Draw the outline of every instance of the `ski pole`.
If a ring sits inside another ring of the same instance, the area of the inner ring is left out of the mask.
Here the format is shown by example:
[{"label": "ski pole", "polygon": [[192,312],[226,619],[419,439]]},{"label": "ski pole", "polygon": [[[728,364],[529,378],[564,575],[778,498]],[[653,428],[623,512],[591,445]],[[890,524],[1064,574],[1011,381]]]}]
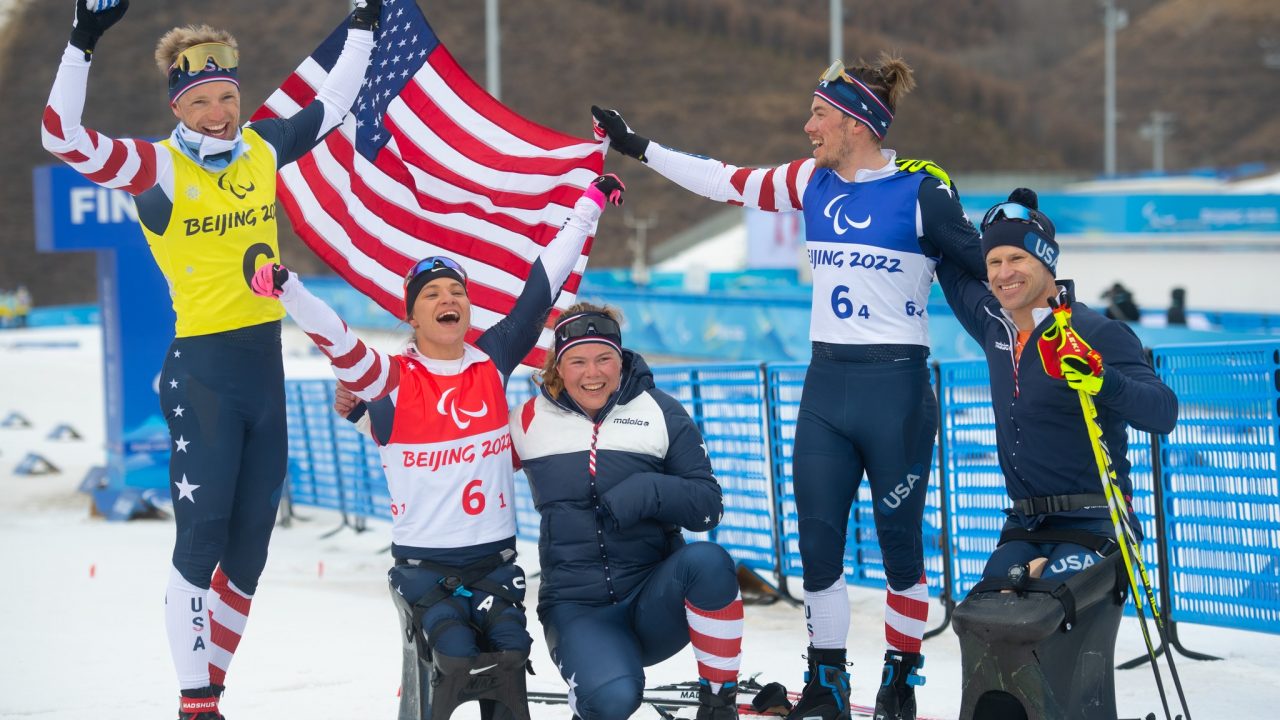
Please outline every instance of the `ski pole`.
[{"label": "ski pole", "polygon": [[[1103,438],[1101,426],[1097,419],[1097,409],[1092,397],[1082,388],[1077,391],[1086,428],[1098,469],[1115,535],[1122,555],[1147,651],[1151,661],[1159,695],[1167,718],[1171,717],[1155,651],[1146,622],[1140,592],[1146,596],[1159,637],[1167,645],[1167,635],[1141,554],[1141,546],[1131,525],[1127,506],[1121,504],[1122,495],[1108,448]],[[1071,329],[1069,305],[1059,304],[1054,297],[1049,302],[1060,338],[1065,342]],[[1184,692],[1171,654],[1166,653],[1171,674],[1186,720],[1192,720]],[[1136,564],[1141,583],[1133,570]]]}]

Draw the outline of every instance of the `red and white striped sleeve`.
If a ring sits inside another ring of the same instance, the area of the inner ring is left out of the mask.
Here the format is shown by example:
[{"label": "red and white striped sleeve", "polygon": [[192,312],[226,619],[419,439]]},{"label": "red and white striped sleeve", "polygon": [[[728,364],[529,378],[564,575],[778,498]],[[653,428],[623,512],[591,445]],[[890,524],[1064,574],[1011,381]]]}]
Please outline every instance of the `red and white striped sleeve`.
[{"label": "red and white striped sleeve", "polygon": [[44,148],[67,163],[90,180],[104,187],[123,190],[133,195],[138,195],[156,185],[159,178],[172,177],[172,162],[167,153],[157,153],[156,146],[150,142],[132,139],[120,140],[111,139],[81,125],[90,63],[84,59],[84,51],[68,45],[64,53],[42,120],[42,143]]},{"label": "red and white striped sleeve", "polygon": [[717,160],[676,151],[651,141],[645,153],[647,164],[658,173],[690,191],[713,200],[774,212],[801,210],[804,191],[815,169],[815,162],[812,158],[794,161],[781,166],[764,168],[745,168],[728,165]]},{"label": "red and white striped sleeve", "polygon": [[285,283],[280,299],[287,312],[294,321],[329,359],[334,374],[340,383],[363,400],[372,401],[382,398],[399,386],[399,366],[394,357],[366,345],[326,303],[309,292],[296,275],[291,273],[290,280]]}]

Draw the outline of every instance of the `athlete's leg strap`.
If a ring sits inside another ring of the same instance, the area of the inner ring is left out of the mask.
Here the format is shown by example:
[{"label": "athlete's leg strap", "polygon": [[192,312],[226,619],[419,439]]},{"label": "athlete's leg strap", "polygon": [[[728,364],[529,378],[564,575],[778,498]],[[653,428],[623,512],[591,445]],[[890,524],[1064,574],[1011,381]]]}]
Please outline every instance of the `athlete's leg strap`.
[{"label": "athlete's leg strap", "polygon": [[479,590],[523,608],[521,601],[500,584],[488,580],[486,576],[499,567],[514,561],[516,554],[514,550],[506,549],[460,569],[425,560],[411,559],[401,559],[396,563],[416,566],[439,573],[442,577],[437,586],[417,600],[413,607],[420,613],[446,598],[455,595],[469,595],[472,590]]},{"label": "athlete's leg strap", "polygon": [[1022,541],[1043,544],[1071,543],[1082,546],[1103,555],[1109,555],[1117,549],[1116,541],[1112,538],[1083,530],[1071,529],[1045,529],[1029,530],[1013,526],[1003,528],[997,545],[1009,542]]}]

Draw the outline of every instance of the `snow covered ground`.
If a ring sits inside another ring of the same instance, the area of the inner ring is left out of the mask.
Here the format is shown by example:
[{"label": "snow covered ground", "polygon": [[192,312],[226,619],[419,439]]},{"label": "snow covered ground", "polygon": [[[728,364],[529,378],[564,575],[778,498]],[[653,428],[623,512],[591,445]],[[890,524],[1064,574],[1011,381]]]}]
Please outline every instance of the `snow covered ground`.
[{"label": "snow covered ground", "polygon": [[[75,491],[87,468],[102,461],[103,430],[100,336],[96,329],[54,328],[0,332],[0,420],[18,410],[34,424],[30,429],[0,429],[0,619],[0,718],[127,720],[174,717],[177,695],[161,615],[173,530],[168,520],[109,523],[89,517],[87,498]],[[380,522],[359,536],[346,529],[326,539],[321,536],[338,525],[336,516],[301,508],[307,519],[276,531],[247,632],[231,670],[223,710],[233,720],[260,718],[394,718],[400,667],[397,623],[384,582],[390,533]],[[1275,668],[1280,665],[1280,637],[1184,624],[1180,632],[1186,646],[1226,657],[1224,662],[1195,662],[1179,657],[1178,664],[1195,718],[1272,718],[1280,704]],[[802,612],[788,606],[747,607],[744,671],[800,688],[805,641]],[[854,702],[872,702],[882,653],[882,593],[854,589],[851,645]],[[951,630],[925,643],[927,685],[919,692],[921,714],[954,718],[960,705],[959,648]],[[1160,711],[1151,671],[1145,667],[1117,673],[1120,716],[1134,717]],[[562,690],[537,628],[530,628],[535,640],[533,689]],[[688,650],[650,670],[650,684],[694,678],[694,660]],[[62,474],[34,477],[14,476],[13,467],[33,450],[60,466]],[[1126,659],[1142,653],[1142,637],[1135,621],[1124,621],[1116,654]],[[85,436],[78,442],[45,440],[50,429],[67,421]],[[290,357],[290,376],[316,376],[324,364]],[[534,720],[570,717],[564,707],[533,705]],[[521,562],[530,573],[536,571],[536,551],[523,547]],[[474,704],[454,717],[477,718]],[[642,707],[636,718],[658,718],[653,710]],[[306,344],[294,336],[289,348]]]}]

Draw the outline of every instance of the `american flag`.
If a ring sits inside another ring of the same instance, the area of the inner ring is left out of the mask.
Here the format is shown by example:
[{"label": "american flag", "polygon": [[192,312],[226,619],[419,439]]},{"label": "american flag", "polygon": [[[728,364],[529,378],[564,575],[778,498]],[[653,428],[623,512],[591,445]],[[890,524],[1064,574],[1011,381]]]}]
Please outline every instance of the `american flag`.
[{"label": "american flag", "polygon": [[[541,249],[553,238],[584,188],[603,170],[602,144],[558,133],[520,117],[484,91],[462,69],[440,41],[413,0],[384,0],[374,53],[352,113],[311,152],[279,172],[278,196],[299,237],[343,278],[398,318],[404,316],[403,277],[418,258],[438,254],[456,258],[467,268],[473,309],[469,343],[510,311]],[[312,100],[340,53],[346,37],[345,21],[292,73],[252,118],[288,117]],[[589,240],[556,305],[560,310],[571,305],[592,244]],[[526,363],[538,367],[552,337],[546,332]]]}]

